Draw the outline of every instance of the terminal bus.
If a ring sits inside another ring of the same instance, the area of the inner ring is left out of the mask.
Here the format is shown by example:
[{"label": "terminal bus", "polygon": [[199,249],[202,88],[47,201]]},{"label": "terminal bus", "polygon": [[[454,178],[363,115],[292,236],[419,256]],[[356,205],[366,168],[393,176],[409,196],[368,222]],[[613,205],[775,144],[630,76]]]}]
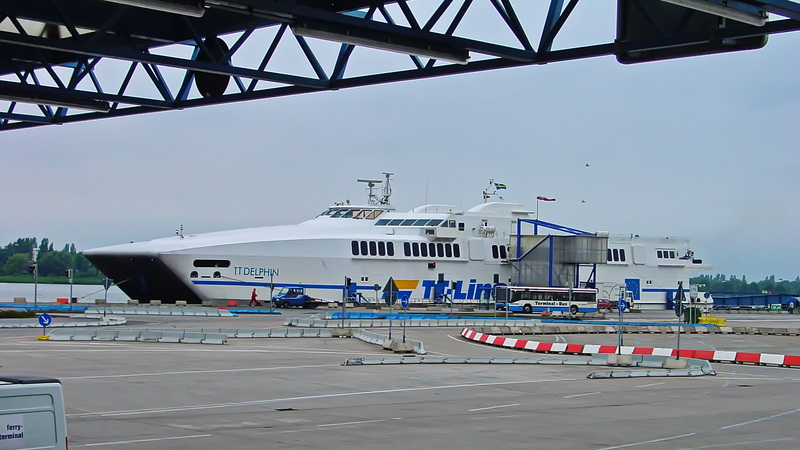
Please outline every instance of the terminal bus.
[{"label": "terminal bus", "polygon": [[526,313],[539,312],[550,312],[559,311],[574,314],[579,312],[594,313],[598,312],[597,289],[589,288],[549,287],[517,286],[496,286],[495,291],[496,308],[504,310],[507,306],[509,311]]}]

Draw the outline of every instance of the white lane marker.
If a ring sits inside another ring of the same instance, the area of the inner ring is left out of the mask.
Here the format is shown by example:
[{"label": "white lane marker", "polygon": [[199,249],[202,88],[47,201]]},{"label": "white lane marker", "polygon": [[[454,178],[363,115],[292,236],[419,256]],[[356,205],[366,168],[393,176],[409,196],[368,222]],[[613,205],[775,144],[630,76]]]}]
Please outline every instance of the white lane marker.
[{"label": "white lane marker", "polygon": [[550,379],[473,383],[448,385],[390,389],[369,391],[359,391],[280,398],[255,400],[250,401],[168,407],[144,409],[91,412],[75,414],[67,414],[67,417],[75,419],[82,418],[126,416],[171,413],[190,411],[243,407],[293,401],[348,397],[366,395],[378,395],[414,392],[495,386],[502,386],[526,384],[565,382],[576,382],[584,378],[560,378],[556,380]]},{"label": "white lane marker", "polygon": [[59,377],[60,380],[87,380],[109,378],[148,377],[155,376],[180,375],[215,373],[224,373],[243,372],[260,371],[289,370],[311,368],[336,367],[341,367],[341,364],[329,364],[325,365],[311,365],[289,366],[267,367],[227,369],[212,369],[206,370],[184,371],[156,372],[120,374],[110,375],[92,375],[72,377]]},{"label": "white lane marker", "polygon": [[519,403],[515,403],[513,404],[509,404],[493,406],[479,408],[475,408],[467,411],[471,412],[481,411],[488,410],[511,407],[515,406],[519,406]]},{"label": "white lane marker", "polygon": [[636,388],[642,388],[655,386],[665,384],[665,382],[660,382],[656,383],[653,383],[636,386]]},{"label": "white lane marker", "polygon": [[720,428],[720,430],[725,430],[742,426],[750,425],[764,421],[769,420],[787,415],[794,414],[800,412],[800,408],[768,416],[757,419],[745,422],[730,425]]},{"label": "white lane marker", "polygon": [[322,428],[326,427],[348,426],[364,424],[373,423],[383,422],[393,420],[403,420],[399,417],[392,417],[394,418],[368,420],[347,422],[326,424],[320,424],[316,426]]},{"label": "white lane marker", "polygon": [[572,398],[584,396],[595,395],[603,393],[601,392],[591,392],[587,393],[575,394],[566,396],[562,397],[566,399],[568,398]]},{"label": "white lane marker", "polygon": [[669,441],[694,436],[701,434],[706,434],[710,432],[725,430],[742,426],[753,424],[783,416],[793,414],[800,412],[800,408],[776,414],[749,421],[739,423],[704,431],[685,434],[668,437],[663,438],[631,443],[610,447],[606,447],[600,450],[607,450],[631,447]]},{"label": "white lane marker", "polygon": [[697,450],[704,449],[740,446],[751,446],[756,444],[773,443],[773,442],[790,441],[796,440],[796,438],[791,437],[787,438],[781,438],[765,440],[744,442],[739,442],[724,444],[720,444],[697,447],[686,448],[681,450]]},{"label": "white lane marker", "polygon": [[70,446],[71,448],[80,447],[87,447],[104,446],[119,445],[136,444],[148,442],[168,441],[172,440],[189,439],[205,437],[209,437],[213,435],[209,434],[201,434],[203,435],[179,436],[175,437],[159,438],[141,439],[137,440],[117,441],[96,443],[84,444],[71,444]]}]

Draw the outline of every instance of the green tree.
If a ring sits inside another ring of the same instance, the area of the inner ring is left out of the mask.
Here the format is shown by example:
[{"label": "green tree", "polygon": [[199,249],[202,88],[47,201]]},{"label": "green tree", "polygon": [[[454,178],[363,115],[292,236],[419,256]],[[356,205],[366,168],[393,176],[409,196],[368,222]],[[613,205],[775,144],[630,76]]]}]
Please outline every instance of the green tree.
[{"label": "green tree", "polygon": [[38,259],[38,265],[39,275],[41,276],[62,275],[67,269],[72,267],[73,260],[68,253],[62,252],[49,251]]},{"label": "green tree", "polygon": [[85,276],[98,276],[99,272],[85,257],[82,253],[77,253],[72,255],[73,261],[72,268],[74,268],[77,274]]},{"label": "green tree", "polygon": [[22,274],[27,273],[27,270],[29,259],[27,255],[22,253],[18,253],[10,257],[7,261],[5,265],[5,272],[7,275]]}]

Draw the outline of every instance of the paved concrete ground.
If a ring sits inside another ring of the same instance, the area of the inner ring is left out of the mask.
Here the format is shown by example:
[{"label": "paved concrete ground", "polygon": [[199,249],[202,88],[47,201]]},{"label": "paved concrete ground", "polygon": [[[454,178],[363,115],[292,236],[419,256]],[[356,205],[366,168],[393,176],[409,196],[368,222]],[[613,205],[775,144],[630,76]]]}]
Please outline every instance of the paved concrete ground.
[{"label": "paved concrete ground", "polygon": [[[379,348],[353,339],[232,339],[224,346],[177,344],[105,342],[38,342],[39,329],[0,330],[0,373],[48,375],[63,380],[71,448],[251,449],[270,448],[695,448],[723,447],[788,449],[800,447],[796,424],[800,421],[800,370],[746,365],[713,364],[717,377],[590,380],[585,376],[594,369],[583,366],[470,365],[340,366],[346,358],[390,356]],[[423,341],[430,355],[479,356],[533,356],[527,353],[463,341],[457,328],[407,328],[408,337]],[[681,347],[798,353],[800,337],[725,335],[706,336],[683,335]],[[232,318],[158,317],[129,317],[128,327],[280,327],[283,317],[243,316]],[[625,345],[674,346],[675,335],[626,335]],[[616,343],[616,335],[550,335],[549,340],[582,343]],[[768,317],[735,316],[756,325],[762,320],[792,320],[791,316]],[[649,319],[671,319],[666,313],[646,313]],[[768,326],[800,326],[800,315],[795,323]],[[317,314],[296,310],[286,315]],[[399,325],[392,335],[403,336]]]}]

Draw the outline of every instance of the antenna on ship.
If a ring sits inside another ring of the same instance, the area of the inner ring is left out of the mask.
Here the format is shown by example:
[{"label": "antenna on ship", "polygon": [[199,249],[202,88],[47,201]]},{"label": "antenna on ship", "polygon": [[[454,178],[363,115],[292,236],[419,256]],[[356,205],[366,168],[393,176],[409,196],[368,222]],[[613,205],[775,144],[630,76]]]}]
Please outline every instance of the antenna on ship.
[{"label": "antenna on ship", "polygon": [[368,205],[389,205],[389,200],[392,191],[390,183],[390,178],[393,173],[384,172],[386,180],[383,189],[383,197],[379,199],[375,192],[375,187],[383,182],[382,180],[366,179],[357,179],[357,182],[367,183],[369,191],[368,196]]},{"label": "antenna on ship", "polygon": [[382,180],[364,179],[357,179],[357,182],[367,183],[369,191],[368,196],[368,205],[376,205],[380,204],[380,202],[375,194],[374,190],[375,186],[382,183]]},{"label": "antenna on ship", "polygon": [[495,182],[494,179],[489,179],[489,183],[487,188],[484,188],[482,192],[483,196],[483,202],[487,203],[491,197],[496,196],[499,200],[504,201],[504,198],[497,193],[498,190],[503,190],[507,188],[505,184]]},{"label": "antenna on ship", "polygon": [[379,204],[388,205],[390,204],[389,199],[392,193],[392,189],[390,183],[390,178],[394,173],[383,172],[383,176],[384,174],[386,179],[383,189],[383,198]]}]

